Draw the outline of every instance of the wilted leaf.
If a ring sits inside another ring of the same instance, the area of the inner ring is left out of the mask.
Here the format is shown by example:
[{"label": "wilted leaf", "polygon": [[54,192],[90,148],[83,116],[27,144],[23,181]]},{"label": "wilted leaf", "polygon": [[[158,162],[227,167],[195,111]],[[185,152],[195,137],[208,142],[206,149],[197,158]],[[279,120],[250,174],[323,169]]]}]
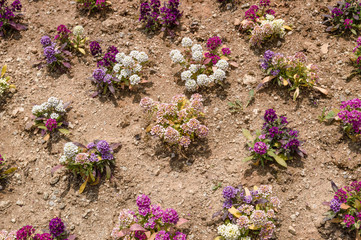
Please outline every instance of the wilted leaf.
[{"label": "wilted leaf", "polygon": [[146,131],[147,133],[151,131],[152,127],[150,124],[146,129]]},{"label": "wilted leaf", "polygon": [[334,218],[329,221],[332,223],[338,223],[342,222],[342,220],[338,218]]},{"label": "wilted leaf", "polygon": [[352,33],[352,34],[357,35],[357,33],[354,29],[350,29]]},{"label": "wilted leaf", "polygon": [[295,101],[299,95],[300,90],[299,87],[297,87],[293,97],[294,102]]},{"label": "wilted leaf", "polygon": [[284,25],[283,27],[287,30],[292,31],[292,28],[290,26]]},{"label": "wilted leaf", "polygon": [[222,240],[223,238],[221,236],[217,236],[214,240]]},{"label": "wilted leaf", "polygon": [[2,68],[1,74],[0,77],[2,78],[5,74],[7,69],[7,65],[5,64]]},{"label": "wilted leaf", "polygon": [[137,231],[146,232],[146,228],[145,230],[141,225],[137,224],[134,224],[130,226],[130,231],[134,231],[132,232]]},{"label": "wilted leaf", "polygon": [[225,56],[221,56],[220,59],[228,61],[230,59]]},{"label": "wilted leaf", "polygon": [[107,165],[105,165],[106,169],[106,178],[109,179],[110,179],[111,175],[111,170],[109,166]]},{"label": "wilted leaf", "polygon": [[337,192],[339,188],[337,186],[332,180],[331,182],[331,186],[334,192]]},{"label": "wilted leaf", "polygon": [[81,148],[86,148],[86,146],[78,142],[73,142],[73,144]]},{"label": "wilted leaf", "polygon": [[1,173],[7,175],[12,173],[18,169],[15,167],[11,168],[10,168],[3,172]]},{"label": "wilted leaf", "polygon": [[328,94],[328,91],[325,89],[318,87],[314,86],[313,88],[317,90],[326,95]]},{"label": "wilted leaf", "polygon": [[33,126],[33,122],[27,122],[25,126],[25,130],[30,130]]},{"label": "wilted leaf", "polygon": [[158,233],[153,233],[149,238],[148,240],[154,240],[157,234]]},{"label": "wilted leaf", "polygon": [[232,207],[228,209],[229,214],[230,213],[237,218],[238,218],[243,214],[241,212],[234,207],[232,205]]},{"label": "wilted leaf", "polygon": [[65,134],[66,135],[70,133],[70,131],[66,129],[58,129],[60,133]]},{"label": "wilted leaf", "polygon": [[86,181],[80,186],[79,191],[80,194],[83,192],[86,186],[89,179],[89,177],[87,177]]},{"label": "wilted leaf", "polygon": [[268,151],[267,154],[275,159],[277,163],[284,167],[287,167],[287,165],[284,159],[277,155],[273,152],[272,151]]},{"label": "wilted leaf", "polygon": [[48,141],[50,138],[50,134],[46,134],[43,139],[44,141]]},{"label": "wilted leaf", "polygon": [[91,182],[95,182],[95,178],[92,172],[90,171],[89,170],[89,174],[91,181]]},{"label": "wilted leaf", "polygon": [[357,210],[360,211],[361,209],[361,204],[360,200],[355,200],[355,201],[354,205]]},{"label": "wilted leaf", "polygon": [[188,222],[188,220],[183,218],[180,218],[177,223],[176,226],[177,227],[178,227],[187,222]]},{"label": "wilted leaf", "polygon": [[210,63],[211,59],[212,58],[208,58],[204,60],[203,64],[206,65],[209,63]]},{"label": "wilted leaf", "polygon": [[326,120],[333,119],[335,116],[336,115],[335,112],[331,111],[325,116],[325,118]]},{"label": "wilted leaf", "polygon": [[245,191],[246,196],[250,196],[251,194],[249,189],[245,187],[244,189]]},{"label": "wilted leaf", "polygon": [[346,204],[342,203],[340,207],[341,209],[348,210],[346,209],[350,208],[350,206]]},{"label": "wilted leaf", "polygon": [[112,143],[111,145],[110,143],[110,146],[113,150],[114,151],[120,150],[118,149],[121,148],[122,144],[120,143]]},{"label": "wilted leaf", "polygon": [[283,85],[286,86],[288,85],[288,81],[285,79],[283,79]]},{"label": "wilted leaf", "polygon": [[257,87],[256,90],[260,89],[264,84],[269,82],[275,78],[277,76],[268,76],[266,77],[265,77]]},{"label": "wilted leaf", "polygon": [[219,211],[215,213],[212,215],[212,218],[214,218],[220,215],[221,213],[222,215],[222,211]]},{"label": "wilted leaf", "polygon": [[66,62],[62,62],[63,65],[67,68],[71,68],[71,67],[70,63]]},{"label": "wilted leaf", "polygon": [[242,129],[242,132],[245,137],[250,141],[253,141],[253,138],[249,130],[245,129]]},{"label": "wilted leaf", "polygon": [[234,66],[232,67],[238,68],[239,67],[238,63],[237,63],[233,61],[229,62],[229,65]]},{"label": "wilted leaf", "polygon": [[82,53],[84,55],[86,55],[86,53],[84,49],[82,48],[78,48],[78,51]]},{"label": "wilted leaf", "polygon": [[75,240],[76,238],[76,236],[74,235],[69,235],[67,239],[70,240]]}]

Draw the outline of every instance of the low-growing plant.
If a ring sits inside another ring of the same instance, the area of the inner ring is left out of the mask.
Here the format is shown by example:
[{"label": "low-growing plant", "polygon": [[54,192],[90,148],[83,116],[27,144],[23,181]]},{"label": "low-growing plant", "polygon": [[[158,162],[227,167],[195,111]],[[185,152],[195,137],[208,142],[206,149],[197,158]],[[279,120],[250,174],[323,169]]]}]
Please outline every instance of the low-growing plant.
[{"label": "low-growing plant", "polygon": [[322,15],[327,19],[323,22],[328,26],[326,30],[328,32],[335,32],[341,34],[346,32],[350,32],[355,35],[357,35],[357,33],[360,29],[361,19],[360,20],[361,14],[361,6],[358,0],[342,0],[337,2],[337,4],[335,7],[327,6],[331,14],[326,14]]},{"label": "low-growing plant", "polygon": [[156,30],[166,31],[170,36],[174,36],[174,29],[179,25],[181,16],[182,16],[182,12],[178,9],[180,4],[178,0],[169,0],[163,3],[163,7],[161,7],[161,0],[150,0],[150,4],[148,0],[146,0],[141,3],[140,8],[140,12],[139,21],[143,23],[146,31],[158,31]]},{"label": "low-growing plant", "polygon": [[338,188],[334,182],[331,182],[332,188],[335,193],[333,199],[329,202],[325,202],[322,204],[329,206],[330,210],[326,214],[325,221],[329,220],[333,223],[339,224],[343,227],[351,231],[354,230],[356,231],[356,239],[360,239],[361,229],[360,230],[361,222],[361,201],[360,203],[361,195],[361,182],[353,181],[349,185],[342,188]]},{"label": "low-growing plant", "polygon": [[250,34],[250,42],[251,46],[256,46],[260,47],[263,43],[267,41],[271,41],[278,38],[283,38],[286,34],[285,30],[292,30],[289,26],[284,25],[284,19],[276,19],[274,10],[269,8],[270,4],[270,0],[261,0],[259,5],[252,5],[245,13],[244,19],[241,23],[241,27],[240,28],[241,32],[245,32]]},{"label": "low-growing plant", "polygon": [[144,112],[148,114],[150,118],[156,115],[155,126],[150,125],[147,130],[151,135],[161,139],[166,144],[187,148],[191,143],[191,142],[197,138],[206,138],[209,131],[205,125],[201,124],[200,120],[204,117],[203,106],[203,100],[201,94],[193,94],[189,101],[185,95],[180,94],[173,97],[171,103],[161,103],[154,101],[150,98],[146,97],[141,100],[140,105]]},{"label": "low-growing plant", "polygon": [[110,144],[104,140],[95,140],[94,142],[90,142],[86,147],[82,143],[69,142],[64,145],[64,153],[60,159],[60,165],[53,168],[53,172],[62,167],[64,167],[71,171],[75,175],[80,175],[84,181],[79,190],[80,193],[82,193],[88,183],[95,185],[99,183],[103,173],[107,174],[106,175],[106,179],[111,179],[111,168],[115,163],[114,151],[116,151],[121,145],[120,143],[116,143]]},{"label": "low-growing plant", "polygon": [[65,72],[69,70],[71,66],[70,63],[70,58],[72,55],[69,51],[65,49],[67,44],[65,43],[60,46],[58,46],[54,41],[53,43],[49,36],[44,36],[41,38],[41,42],[43,49],[44,60],[37,64],[34,65],[40,68],[41,66],[46,65],[49,69],[50,71],[54,71]]},{"label": "low-growing plant", "polygon": [[361,72],[361,38],[360,36],[357,40],[357,45],[353,50],[353,54],[350,58],[353,64],[356,69],[353,72],[353,74],[360,74]]},{"label": "low-growing plant", "polygon": [[341,122],[341,126],[343,130],[348,136],[351,140],[356,141],[360,141],[361,139],[361,100],[357,98],[354,99],[342,102],[340,107],[338,110],[337,108],[332,110],[327,114],[328,118],[327,119],[339,121]]},{"label": "low-growing plant", "polygon": [[10,88],[16,88],[15,85],[9,84],[10,77],[5,75],[7,69],[7,65],[4,65],[0,73],[0,99],[2,99],[4,95]]},{"label": "low-growing plant", "polygon": [[221,215],[224,223],[217,228],[219,237],[215,238],[219,240],[244,240],[259,239],[264,240],[273,238],[273,233],[276,227],[274,223],[277,211],[280,207],[280,201],[277,197],[272,195],[272,185],[262,185],[258,187],[254,186],[253,190],[249,190],[248,188],[240,186],[236,188],[232,186],[228,186],[223,189],[223,195],[224,201],[222,210],[214,214],[213,217]]},{"label": "low-growing plant", "polygon": [[[98,91],[93,94],[93,98],[94,97],[100,94],[106,94],[108,90],[113,94],[115,94],[115,88],[120,86],[123,90],[125,86],[131,89],[137,86],[138,84],[147,82],[145,79],[141,80],[143,68],[149,60],[148,55],[144,52],[140,52],[136,50],[131,51],[128,56],[124,52],[119,52],[115,46],[110,46],[107,50],[103,57],[97,63],[98,67],[93,73],[91,80],[97,85]],[[100,45],[96,42],[92,42],[91,51],[93,56],[99,56],[102,52]]]},{"label": "low-growing plant", "polygon": [[324,94],[328,94],[327,90],[317,86],[316,85],[319,79],[318,72],[318,68],[313,64],[307,65],[307,59],[304,53],[298,52],[292,56],[285,56],[279,53],[275,53],[269,50],[267,50],[264,54],[263,58],[260,65],[262,69],[268,76],[257,86],[256,90],[260,89],[265,83],[272,81],[276,81],[279,86],[288,86],[290,91],[295,91],[293,95],[293,100],[296,100],[300,93],[300,88],[312,88],[317,90]]},{"label": "low-growing plant", "polygon": [[243,160],[244,161],[256,160],[257,165],[260,161],[263,166],[265,162],[274,160],[282,166],[287,167],[286,160],[292,159],[295,154],[299,155],[300,157],[304,157],[305,153],[300,147],[302,142],[298,140],[298,131],[287,127],[288,123],[286,116],[277,116],[276,112],[272,109],[268,109],[265,113],[263,119],[265,122],[261,130],[256,131],[256,135],[257,136],[253,137],[249,130],[243,129],[243,134],[249,142],[247,142],[251,155]]},{"label": "low-growing plant", "polygon": [[228,102],[229,110],[232,113],[237,113],[241,111],[243,109],[242,104],[240,101],[241,100],[236,99],[238,100],[236,100],[233,102]]},{"label": "low-growing plant", "polygon": [[[66,227],[65,225],[60,218],[57,217],[52,219],[49,223],[49,225],[48,230],[42,231],[45,233],[37,233],[37,229],[30,225],[27,225],[18,230],[19,231],[7,233],[9,238],[0,238],[0,239],[11,240],[72,240],[76,239],[76,235],[71,235],[66,231]],[[4,234],[6,234],[6,231],[4,231]]]},{"label": "low-growing plant", "polygon": [[214,83],[222,85],[222,83],[226,77],[226,72],[230,65],[237,67],[237,63],[233,62],[228,63],[229,58],[228,57],[231,53],[230,49],[225,46],[221,47],[223,41],[217,35],[208,39],[206,47],[208,51],[204,51],[201,45],[197,44],[193,44],[193,42],[190,38],[186,37],[182,39],[182,45],[184,48],[183,54],[178,50],[171,50],[170,55],[172,62],[178,64],[182,67],[181,80],[185,82],[186,90],[193,92],[200,88],[207,87]]},{"label": "low-growing plant", "polygon": [[16,231],[10,231],[4,230],[0,230],[0,239],[3,240],[16,240]]},{"label": "low-growing plant", "polygon": [[28,29],[27,28],[27,27],[19,23],[19,20],[22,16],[21,12],[22,6],[20,0],[15,0],[9,5],[8,1],[6,0],[0,0],[0,36],[3,37],[10,31],[8,30],[15,30],[19,31]]},{"label": "low-growing plant", "polygon": [[73,31],[71,31],[64,25],[59,25],[57,28],[57,35],[55,35],[54,40],[58,41],[58,42],[62,47],[65,43],[65,49],[75,53],[78,52],[84,55],[86,55],[86,49],[85,49],[88,39],[88,38],[84,36],[84,29],[81,25],[73,27]]},{"label": "low-growing plant", "polygon": [[81,10],[85,10],[89,12],[89,13],[97,11],[100,12],[105,10],[111,6],[111,2],[106,0],[76,0],[78,8]]},{"label": "low-growing plant", "polygon": [[41,130],[41,133],[45,140],[49,139],[53,133],[58,132],[64,134],[68,134],[69,130],[67,129],[68,125],[66,121],[66,113],[69,106],[71,102],[63,104],[63,101],[55,97],[50,97],[47,102],[42,103],[41,105],[37,105],[33,106],[32,111],[32,117],[34,126]]},{"label": "low-growing plant", "polygon": [[10,168],[6,167],[5,159],[0,153],[0,180],[5,178],[15,171],[18,168],[14,167]]},{"label": "low-growing plant", "polygon": [[148,239],[161,240],[187,240],[187,235],[177,230],[179,226],[187,221],[186,219],[180,218],[176,210],[172,209],[173,208],[162,209],[160,205],[152,205],[150,198],[146,195],[142,194],[137,197],[138,214],[128,209],[123,209],[120,213],[118,223],[111,233],[111,237],[115,240],[125,239],[144,240]]}]

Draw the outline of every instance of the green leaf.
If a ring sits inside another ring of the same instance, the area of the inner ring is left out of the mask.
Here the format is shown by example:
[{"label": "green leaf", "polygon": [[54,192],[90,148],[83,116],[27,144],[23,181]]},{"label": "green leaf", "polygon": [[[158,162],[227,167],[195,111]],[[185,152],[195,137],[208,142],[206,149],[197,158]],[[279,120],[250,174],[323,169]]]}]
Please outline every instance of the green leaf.
[{"label": "green leaf", "polygon": [[245,129],[242,129],[242,132],[245,137],[250,141],[253,141],[253,138],[249,130]]},{"label": "green leaf", "polygon": [[106,178],[109,179],[110,179],[111,175],[111,170],[109,166],[110,165],[105,165],[106,169]]},{"label": "green leaf", "polygon": [[12,173],[16,170],[18,169],[15,167],[13,168],[8,169],[5,171],[1,173],[7,175]]},{"label": "green leaf", "polygon": [[253,159],[253,156],[250,156],[245,158],[241,161],[244,162],[245,162],[249,161]]},{"label": "green leaf", "polygon": [[267,154],[275,159],[277,163],[284,167],[287,167],[287,165],[284,159],[277,155],[272,151],[269,150],[267,153]]},{"label": "green leaf", "polygon": [[0,77],[2,78],[5,74],[7,69],[7,65],[4,65],[2,68],[2,69]]},{"label": "green leaf", "polygon": [[335,112],[331,111],[325,116],[325,118],[326,120],[333,119],[335,116],[336,115]]},{"label": "green leaf", "polygon": [[356,31],[353,29],[351,29],[352,34],[357,35]]},{"label": "green leaf", "polygon": [[251,103],[254,98],[254,91],[252,88],[249,93],[249,98],[247,102],[245,107],[248,107],[250,103]]},{"label": "green leaf", "polygon": [[43,129],[46,130],[48,129],[44,126],[38,126],[39,129]]},{"label": "green leaf", "polygon": [[61,131],[61,133],[66,135],[70,133],[70,131],[66,129],[58,129],[60,133]]}]

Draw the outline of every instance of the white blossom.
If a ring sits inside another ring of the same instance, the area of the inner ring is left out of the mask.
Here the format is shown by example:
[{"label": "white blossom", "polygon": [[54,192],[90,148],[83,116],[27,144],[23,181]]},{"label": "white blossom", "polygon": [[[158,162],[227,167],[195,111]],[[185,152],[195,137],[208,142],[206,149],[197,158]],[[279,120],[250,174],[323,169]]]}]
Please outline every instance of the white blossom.
[{"label": "white blossom", "polygon": [[79,25],[79,26],[74,27],[73,32],[74,35],[78,36],[83,35],[84,31],[84,28],[83,27]]},{"label": "white blossom", "polygon": [[191,73],[195,73],[200,69],[200,65],[198,64],[191,64],[189,68],[189,71],[193,72]]},{"label": "white blossom", "polygon": [[50,97],[47,102],[49,103],[51,107],[56,107],[59,103],[60,102],[58,98],[54,97]]},{"label": "white blossom", "polygon": [[172,61],[175,63],[183,63],[185,60],[182,54],[180,53],[176,53],[172,56],[171,57]]},{"label": "white blossom", "polygon": [[200,86],[207,86],[209,82],[208,77],[206,74],[200,74],[199,76],[198,74],[197,80],[197,84]]},{"label": "white blossom", "polygon": [[62,155],[59,160],[60,164],[64,164],[66,162],[67,158],[65,155]]},{"label": "white blossom", "polygon": [[74,144],[75,143],[69,142],[64,145],[64,155],[65,155],[67,159],[73,159],[75,156],[79,151],[79,147]]},{"label": "white blossom", "polygon": [[138,62],[142,63],[147,62],[149,58],[147,54],[144,52],[139,52],[139,53],[136,58]]},{"label": "white blossom", "polygon": [[192,59],[198,62],[202,61],[203,57],[203,55],[202,51],[194,51],[196,52],[192,52]]},{"label": "white blossom", "polygon": [[54,119],[58,119],[59,118],[59,114],[55,113],[51,113],[53,114],[50,114],[50,118]]},{"label": "white blossom", "polygon": [[202,53],[203,50],[201,45],[199,44],[194,44],[191,49],[192,52],[201,51]]},{"label": "white blossom", "polygon": [[130,79],[130,84],[133,85],[137,85],[140,81],[140,77],[138,75],[134,74],[135,75],[130,76],[129,81]]},{"label": "white blossom", "polygon": [[226,75],[226,74],[223,70],[219,69],[215,70],[217,71],[214,71],[213,75],[215,80],[218,81],[223,81],[225,79]]},{"label": "white blossom", "polygon": [[122,61],[122,65],[127,68],[128,68],[132,67],[135,63],[132,57],[129,56],[125,56]]},{"label": "white blossom", "polygon": [[187,81],[187,80],[191,79],[192,75],[191,71],[187,70],[188,71],[183,71],[181,74],[181,78],[183,81]]},{"label": "white blossom", "polygon": [[230,223],[221,225],[217,228],[218,232],[218,234],[222,236],[225,240],[238,240],[238,239],[241,235],[240,229],[239,229],[237,225]]},{"label": "white blossom", "polygon": [[133,72],[136,73],[140,72],[142,70],[142,66],[140,64],[136,64],[133,69]]},{"label": "white blossom", "polygon": [[225,71],[225,69],[226,71],[229,65],[227,61],[222,59],[220,60],[219,60],[215,66],[220,69]]},{"label": "white blossom", "polygon": [[129,55],[130,56],[134,58],[135,59],[137,59],[137,57],[139,53],[140,52],[136,50],[132,50]]},{"label": "white blossom", "polygon": [[195,80],[191,79],[190,79],[186,81],[185,86],[187,90],[192,92],[196,90],[197,88],[197,84]]},{"label": "white blossom", "polygon": [[114,65],[113,70],[114,72],[118,73],[121,69],[121,64],[118,63]]},{"label": "white blossom", "polygon": [[185,47],[191,47],[193,43],[191,39],[188,37],[184,37],[182,40],[182,46]]},{"label": "white blossom", "polygon": [[36,106],[33,106],[32,110],[32,114],[35,115],[39,114],[39,112],[40,114],[42,110],[41,106],[37,105],[34,105]]},{"label": "white blossom", "polygon": [[124,54],[126,53],[120,52],[116,54],[115,58],[116,62],[121,63],[122,63],[123,58],[127,55]]}]

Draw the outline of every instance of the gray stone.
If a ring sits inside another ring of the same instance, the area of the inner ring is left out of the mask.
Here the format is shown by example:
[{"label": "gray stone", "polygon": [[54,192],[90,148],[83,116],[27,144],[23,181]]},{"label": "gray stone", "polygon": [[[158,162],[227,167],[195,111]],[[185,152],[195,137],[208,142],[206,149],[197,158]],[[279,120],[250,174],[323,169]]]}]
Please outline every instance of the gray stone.
[{"label": "gray stone", "polygon": [[246,74],[245,76],[244,74],[243,83],[243,84],[248,85],[254,84],[257,83],[257,80],[254,76]]},{"label": "gray stone", "polygon": [[289,232],[293,235],[296,235],[296,230],[291,226],[289,226],[288,231]]}]

